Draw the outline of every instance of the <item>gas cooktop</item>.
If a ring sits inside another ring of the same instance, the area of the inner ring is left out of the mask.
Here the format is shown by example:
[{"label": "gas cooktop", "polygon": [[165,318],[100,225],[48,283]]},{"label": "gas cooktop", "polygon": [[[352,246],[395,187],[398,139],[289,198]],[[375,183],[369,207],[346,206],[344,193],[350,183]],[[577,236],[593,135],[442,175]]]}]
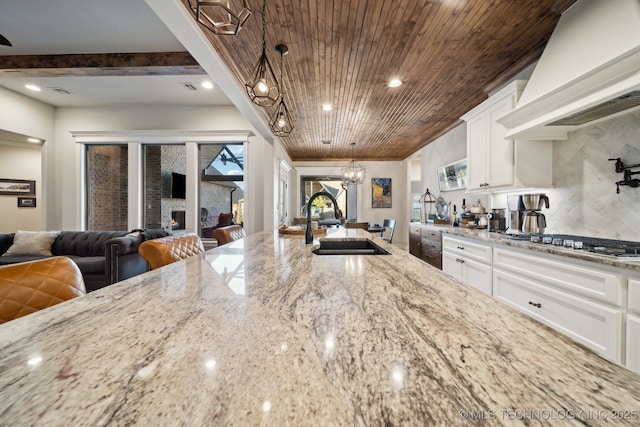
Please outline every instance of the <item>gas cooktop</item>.
[{"label": "gas cooktop", "polygon": [[545,244],[564,247],[603,255],[619,257],[640,257],[640,242],[618,240],[569,235],[557,234],[541,234],[516,233],[512,234],[508,234],[508,238],[512,240],[529,241],[533,243]]}]

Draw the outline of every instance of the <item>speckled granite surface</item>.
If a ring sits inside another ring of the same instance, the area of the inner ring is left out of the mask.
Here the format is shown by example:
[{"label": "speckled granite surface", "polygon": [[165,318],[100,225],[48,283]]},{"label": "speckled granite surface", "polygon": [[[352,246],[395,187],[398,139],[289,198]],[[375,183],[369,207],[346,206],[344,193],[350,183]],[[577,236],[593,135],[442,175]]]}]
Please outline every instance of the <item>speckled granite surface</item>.
[{"label": "speckled granite surface", "polygon": [[566,257],[624,269],[633,271],[640,272],[640,257],[632,257],[626,258],[602,255],[597,254],[585,251],[538,243],[532,243],[526,240],[516,240],[510,239],[508,234],[501,234],[485,230],[473,229],[467,229],[460,227],[444,226],[428,224],[420,224],[412,223],[412,225],[416,225],[440,231],[445,234],[469,238],[494,245],[500,245],[529,250],[540,253],[544,253],[563,256]]},{"label": "speckled granite surface", "polygon": [[[409,254],[375,239],[393,254],[385,256],[316,256],[301,238],[261,233],[20,319],[0,326],[0,426],[91,426],[112,425],[171,426],[289,426],[466,425],[481,418],[493,425],[535,424],[602,425],[621,415],[615,424],[638,425],[640,414],[640,376],[605,360],[567,338],[467,286],[461,285]],[[362,236],[363,230],[347,230],[347,236]],[[327,237],[345,236],[342,230]]]}]

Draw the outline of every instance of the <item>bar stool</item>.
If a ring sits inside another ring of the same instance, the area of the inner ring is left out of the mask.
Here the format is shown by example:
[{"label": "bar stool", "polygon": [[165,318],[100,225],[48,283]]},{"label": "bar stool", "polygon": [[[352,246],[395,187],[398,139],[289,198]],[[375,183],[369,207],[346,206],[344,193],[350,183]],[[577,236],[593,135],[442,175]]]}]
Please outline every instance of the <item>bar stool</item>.
[{"label": "bar stool", "polygon": [[138,249],[139,254],[147,261],[151,270],[156,269],[161,267],[201,253],[205,253],[204,247],[200,238],[196,233],[188,233],[186,234],[174,235],[145,241],[141,243]]},{"label": "bar stool", "polygon": [[218,241],[218,245],[223,245],[242,238],[247,237],[243,227],[240,225],[229,225],[231,226],[222,227],[215,229],[213,233],[213,237]]},{"label": "bar stool", "polygon": [[[384,230],[380,233],[380,238],[388,242],[388,243],[392,243],[392,241],[395,229],[396,220],[390,219],[385,219],[383,222],[383,226]],[[385,236],[385,233],[389,230],[390,230],[389,234]]]},{"label": "bar stool", "polygon": [[44,259],[0,266],[0,323],[4,323],[66,301],[86,294],[83,277],[78,267],[70,258],[62,256],[57,256]]}]

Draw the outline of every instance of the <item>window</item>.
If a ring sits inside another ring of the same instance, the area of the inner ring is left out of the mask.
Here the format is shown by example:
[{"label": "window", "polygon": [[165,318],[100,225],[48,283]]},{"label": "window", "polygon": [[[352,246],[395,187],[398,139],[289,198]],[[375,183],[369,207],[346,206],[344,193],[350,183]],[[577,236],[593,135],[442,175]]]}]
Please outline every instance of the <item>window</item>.
[{"label": "window", "polygon": [[201,174],[200,185],[200,225],[202,237],[212,237],[213,230],[217,227],[227,225],[231,223],[244,224],[244,144],[238,144],[203,144],[199,145]]},{"label": "window", "polygon": [[[316,176],[303,176],[301,179],[301,200],[302,204],[300,211],[302,217],[306,217],[307,213],[306,211],[308,202],[313,194],[319,191],[324,191],[329,193],[336,199],[339,208],[347,220],[356,220],[357,216],[356,190],[358,186],[349,186],[347,190],[343,189],[342,184],[342,179],[337,176],[320,177]],[[335,218],[334,209],[331,200],[327,198],[317,198],[314,202],[311,213],[312,217],[320,217],[321,220],[330,220]]]},{"label": "window", "polygon": [[86,194],[87,230],[128,230],[128,147],[124,145],[86,145]]},{"label": "window", "polygon": [[186,151],[185,145],[179,144],[168,144],[166,145],[143,145],[144,171],[144,227],[154,229],[162,228],[167,231],[174,231],[179,232],[185,230]]}]

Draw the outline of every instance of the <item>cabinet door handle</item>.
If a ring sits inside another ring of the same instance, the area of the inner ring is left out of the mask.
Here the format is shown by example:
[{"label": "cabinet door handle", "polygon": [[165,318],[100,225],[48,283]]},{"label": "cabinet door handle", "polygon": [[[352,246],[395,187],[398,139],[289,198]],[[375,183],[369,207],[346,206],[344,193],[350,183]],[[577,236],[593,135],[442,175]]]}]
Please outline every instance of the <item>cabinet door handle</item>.
[{"label": "cabinet door handle", "polygon": [[541,308],[541,303],[536,303],[529,301],[528,303],[533,306],[538,307],[536,308]]},{"label": "cabinet door handle", "polygon": [[457,246],[458,249],[462,250],[466,249],[465,248],[461,246]]}]

